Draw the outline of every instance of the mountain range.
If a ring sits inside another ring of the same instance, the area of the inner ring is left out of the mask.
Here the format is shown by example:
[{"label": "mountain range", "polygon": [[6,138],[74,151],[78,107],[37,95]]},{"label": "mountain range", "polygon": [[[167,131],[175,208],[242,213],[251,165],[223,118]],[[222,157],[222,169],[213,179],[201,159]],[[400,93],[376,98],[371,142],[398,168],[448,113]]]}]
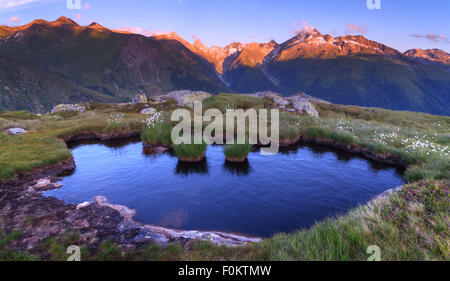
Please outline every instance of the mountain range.
[{"label": "mountain range", "polygon": [[360,36],[351,35],[336,37],[322,34],[316,30],[301,31],[286,42],[248,43],[234,42],[224,47],[206,47],[198,38],[191,44],[175,33],[156,35],[150,37],[106,28],[97,23],[82,27],[68,18],[62,17],[54,21],[36,20],[26,25],[16,27],[0,26],[0,110],[27,110],[37,112],[47,112],[55,104],[93,100],[105,102],[118,102],[129,101],[137,94],[157,95],[180,89],[200,90],[212,93],[229,92],[248,93],[268,90],[275,91],[287,96],[301,91],[333,103],[380,107],[397,110],[417,111],[450,116],[450,54],[438,49],[429,50],[413,49],[402,53],[393,48]]}]

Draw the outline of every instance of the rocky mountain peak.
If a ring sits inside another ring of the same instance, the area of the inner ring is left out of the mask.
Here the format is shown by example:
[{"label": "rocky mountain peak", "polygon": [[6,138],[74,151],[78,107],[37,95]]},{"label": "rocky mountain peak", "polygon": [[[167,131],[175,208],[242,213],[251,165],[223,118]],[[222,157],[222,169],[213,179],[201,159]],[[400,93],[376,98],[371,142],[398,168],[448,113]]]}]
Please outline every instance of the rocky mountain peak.
[{"label": "rocky mountain peak", "polygon": [[206,50],[209,48],[203,44],[203,43],[199,38],[195,38],[193,45],[196,48],[202,50]]},{"label": "rocky mountain peak", "polygon": [[374,41],[369,40],[361,35],[351,35],[336,37],[329,35],[323,35],[315,29],[311,31],[302,31],[292,38],[280,45],[272,55],[273,59],[280,61],[290,60],[298,58],[329,58],[341,56],[358,55],[386,55],[390,56],[401,55],[398,51],[389,47]]},{"label": "rocky mountain peak", "polygon": [[102,32],[106,31],[110,31],[111,30],[101,25],[96,22],[93,22],[87,26],[87,28],[94,29],[98,31],[102,31]]},{"label": "rocky mountain peak", "polygon": [[78,24],[69,18],[65,17],[66,16],[62,16],[60,17],[55,21],[51,23],[55,24],[66,25],[71,25],[78,26]]},{"label": "rocky mountain peak", "polygon": [[425,49],[427,50],[419,49],[412,49],[405,52],[404,55],[410,57],[418,59],[426,60],[431,61],[438,62],[446,64],[450,64],[450,54],[442,50],[436,49]]}]

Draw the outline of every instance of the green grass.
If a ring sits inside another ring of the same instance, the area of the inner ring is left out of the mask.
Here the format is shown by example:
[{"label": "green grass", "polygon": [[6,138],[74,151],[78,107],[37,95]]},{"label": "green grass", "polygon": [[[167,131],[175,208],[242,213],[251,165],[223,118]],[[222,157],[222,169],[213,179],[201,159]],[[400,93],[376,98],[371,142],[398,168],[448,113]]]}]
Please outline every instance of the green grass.
[{"label": "green grass", "polygon": [[[141,122],[144,117],[139,114],[128,114],[121,122],[120,126],[110,126],[107,121],[111,114],[100,112],[88,112],[65,116],[55,115],[44,115],[39,118],[16,118],[24,114],[20,113],[11,112],[0,117],[0,180],[10,179],[16,172],[29,172],[35,168],[51,165],[71,157],[71,153],[62,138],[75,135],[82,133],[95,133],[109,135],[116,134],[122,132],[137,131],[141,130]],[[30,132],[19,136],[13,136],[1,133],[3,130],[12,127],[22,127]]]},{"label": "green grass", "polygon": [[8,244],[11,242],[16,241],[21,238],[21,233],[18,231],[12,231],[11,233],[5,234],[0,227],[0,261],[33,261],[38,260],[38,257],[36,257],[28,253],[14,250],[8,247]]},{"label": "green grass", "polygon": [[264,108],[270,103],[265,99],[254,97],[242,95],[224,94],[218,94],[220,95],[215,95],[208,98],[203,101],[203,108],[206,109],[214,108],[215,109],[220,109],[221,111],[225,111],[228,109],[243,109],[256,108],[254,109]]},{"label": "green grass", "polygon": [[297,125],[287,121],[281,120],[280,123],[280,129],[279,134],[280,140],[293,140],[297,139],[300,135],[300,129]]},{"label": "green grass", "polygon": [[174,145],[174,150],[179,159],[183,161],[191,161],[195,162],[201,160],[203,157],[207,149],[207,147],[206,143],[198,144],[185,144],[183,143],[178,145]]},{"label": "green grass", "polygon": [[146,127],[142,129],[141,135],[141,139],[145,142],[152,145],[158,145],[165,146],[167,147],[172,146],[172,139],[171,135],[173,126],[172,126],[171,122],[161,122],[151,127]]},{"label": "green grass", "polygon": [[53,116],[57,116],[64,119],[69,119],[78,115],[79,113],[80,112],[70,111],[64,111],[66,112],[62,112],[52,113]]},{"label": "green grass", "polygon": [[322,128],[318,127],[311,127],[306,129],[303,133],[307,136],[318,139],[327,139],[331,140],[336,143],[345,144],[349,145],[356,144],[356,140],[355,139],[352,135],[345,133],[340,133]]},{"label": "green grass", "polygon": [[230,145],[226,145],[223,150],[225,155],[226,159],[243,160],[247,159],[248,156],[252,149],[253,145],[249,144],[232,144]]},{"label": "green grass", "polygon": [[4,179],[13,176],[15,172],[28,172],[35,168],[55,164],[67,158],[71,157],[71,153],[66,147],[64,141],[38,133],[29,133],[22,136],[12,136],[0,134],[0,179]]},{"label": "green grass", "polygon": [[10,112],[0,112],[0,118],[15,120],[32,120],[40,118],[37,115],[24,111],[19,111],[15,112],[14,111]]}]

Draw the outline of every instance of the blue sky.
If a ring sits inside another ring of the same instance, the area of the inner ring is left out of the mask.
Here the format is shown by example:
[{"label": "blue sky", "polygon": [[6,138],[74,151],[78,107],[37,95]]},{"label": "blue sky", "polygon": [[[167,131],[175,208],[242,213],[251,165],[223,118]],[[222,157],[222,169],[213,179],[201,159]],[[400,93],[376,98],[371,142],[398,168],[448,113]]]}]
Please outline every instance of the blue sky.
[{"label": "blue sky", "polygon": [[292,37],[295,31],[302,28],[304,24],[312,25],[322,33],[337,36],[347,34],[362,34],[368,38],[388,45],[402,51],[413,48],[438,48],[450,52],[450,0],[381,0],[381,10],[369,10],[365,0],[239,0],[81,0],[82,10],[69,10],[66,5],[66,0],[0,0],[0,24],[13,25],[21,25],[38,18],[49,20],[53,20],[63,15],[71,18],[85,26],[93,20],[109,28],[125,28],[146,34],[174,31],[187,40],[192,41],[194,37],[200,38],[205,44],[223,46],[233,41],[248,42],[252,41],[265,42],[273,39],[280,43]]}]

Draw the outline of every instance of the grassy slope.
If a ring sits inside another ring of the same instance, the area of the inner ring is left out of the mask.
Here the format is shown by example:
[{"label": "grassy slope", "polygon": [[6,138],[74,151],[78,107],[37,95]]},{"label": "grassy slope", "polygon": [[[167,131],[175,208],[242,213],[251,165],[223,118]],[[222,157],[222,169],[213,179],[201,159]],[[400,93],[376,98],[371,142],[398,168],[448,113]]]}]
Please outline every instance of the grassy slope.
[{"label": "grassy slope", "polygon": [[405,110],[425,112],[446,115],[450,115],[448,105],[450,101],[450,73],[434,66],[413,62],[409,64],[384,58],[368,56],[370,57],[346,57],[322,61],[306,60],[278,64],[275,71],[283,77],[282,88],[287,89],[301,89],[308,93],[313,93],[318,97],[335,103],[364,106],[374,106],[397,110]]},{"label": "grassy slope", "polygon": [[16,60],[0,56],[0,111],[9,110],[26,110],[34,112],[48,112],[54,105],[65,103],[73,103],[90,101],[107,102],[115,101],[112,97],[74,84],[68,81],[41,71],[34,68],[25,66]]},{"label": "grassy slope", "polygon": [[[12,38],[0,44],[0,54],[16,59],[22,63],[94,91],[103,93],[114,98],[114,101],[128,101],[140,91],[150,95],[167,91],[182,89],[202,90],[214,93],[228,89],[214,72],[212,66],[200,57],[194,54],[178,42],[171,40],[156,40],[133,34],[124,34],[108,32],[101,32],[91,29],[74,29],[69,26],[58,26],[35,25],[31,27],[21,35],[19,39]],[[32,91],[27,86],[23,91]]]},{"label": "grassy slope", "polygon": [[239,66],[238,68],[225,72],[223,75],[224,80],[228,82],[236,92],[249,93],[259,91],[265,91],[269,90],[276,91],[280,91],[280,89],[269,80],[260,68],[257,68],[245,66]]},{"label": "grassy slope", "polygon": [[[309,229],[290,234],[280,234],[259,244],[233,248],[215,246],[206,242],[190,243],[183,246],[174,243],[166,250],[154,245],[141,250],[123,253],[116,245],[105,242],[97,253],[88,257],[92,259],[200,260],[365,260],[367,245],[380,245],[383,260],[446,260],[450,259],[449,244],[449,189],[450,169],[449,144],[450,118],[406,112],[397,112],[379,109],[319,104],[318,108],[322,118],[318,119],[287,114],[282,115],[282,128],[290,126],[290,134],[302,134],[370,148],[378,152],[398,155],[411,165],[405,176],[412,183],[403,187],[403,191],[395,196],[376,200],[367,206],[361,207],[342,217],[321,222]],[[24,161],[10,156],[24,149],[31,151],[39,150],[42,143],[36,142],[34,137],[42,137],[47,145],[64,154],[68,152],[55,137],[64,136],[86,131],[108,133],[139,128],[142,116],[128,112],[121,126],[108,127],[107,117],[112,113],[117,113],[120,109],[106,106],[99,109],[70,117],[50,116],[20,118],[21,114],[0,117],[0,129],[15,126],[37,131],[27,136],[20,142],[11,141],[13,137],[3,135],[0,139],[0,167],[15,167],[19,170],[30,169],[30,162],[37,166],[60,158],[51,148],[44,155],[32,154]],[[0,251],[5,259],[23,258],[27,254],[8,251],[7,246],[0,243]],[[224,100],[214,100],[219,104],[230,102],[236,105],[241,97],[228,97]],[[68,243],[65,238],[58,237],[51,241],[62,249]],[[50,255],[54,259],[63,259],[64,253]],[[4,239],[12,237],[3,235]]]}]

